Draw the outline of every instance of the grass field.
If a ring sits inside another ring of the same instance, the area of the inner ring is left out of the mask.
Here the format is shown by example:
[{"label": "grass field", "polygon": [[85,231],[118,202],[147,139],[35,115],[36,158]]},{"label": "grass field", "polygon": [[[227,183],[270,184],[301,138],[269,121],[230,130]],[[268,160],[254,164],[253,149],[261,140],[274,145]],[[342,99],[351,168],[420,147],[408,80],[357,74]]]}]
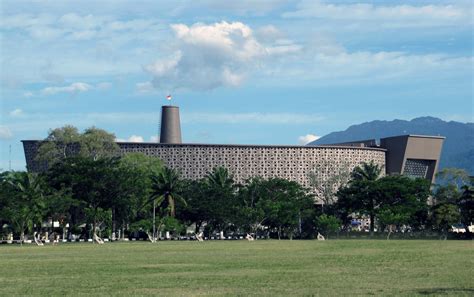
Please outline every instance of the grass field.
[{"label": "grass field", "polygon": [[238,241],[187,242],[177,241],[153,244],[144,242],[112,243],[103,245],[83,244],[67,244],[39,247],[30,245],[0,246],[0,296],[25,295],[111,295],[209,296],[259,296],[263,295],[280,296],[352,296],[381,295],[388,296],[439,295],[474,296],[474,241],[400,241],[364,240],[296,241],[258,241],[254,242]]}]

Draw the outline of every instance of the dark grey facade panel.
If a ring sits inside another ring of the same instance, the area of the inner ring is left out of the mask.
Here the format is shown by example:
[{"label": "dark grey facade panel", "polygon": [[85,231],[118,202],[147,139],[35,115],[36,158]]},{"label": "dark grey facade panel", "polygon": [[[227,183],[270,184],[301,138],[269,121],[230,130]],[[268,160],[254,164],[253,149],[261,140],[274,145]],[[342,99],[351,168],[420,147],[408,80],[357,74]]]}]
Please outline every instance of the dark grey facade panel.
[{"label": "dark grey facade panel", "polygon": [[182,142],[181,135],[180,121],[179,108],[176,106],[162,106],[161,122],[160,129],[160,143],[165,143],[178,144]]},{"label": "dark grey facade panel", "polygon": [[426,170],[426,173],[424,177],[434,183],[436,173],[438,169],[443,143],[445,139],[444,137],[435,136],[413,135],[404,135],[381,139],[381,147],[387,149],[386,165],[388,174],[401,174],[411,176],[420,174],[421,170]]}]

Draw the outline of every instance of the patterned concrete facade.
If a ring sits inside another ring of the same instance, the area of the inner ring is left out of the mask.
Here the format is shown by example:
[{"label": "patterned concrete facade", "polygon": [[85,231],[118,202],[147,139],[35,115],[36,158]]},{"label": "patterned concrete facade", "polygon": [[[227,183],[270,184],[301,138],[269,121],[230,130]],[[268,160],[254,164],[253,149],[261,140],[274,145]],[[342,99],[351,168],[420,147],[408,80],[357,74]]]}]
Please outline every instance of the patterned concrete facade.
[{"label": "patterned concrete facade", "polygon": [[[386,159],[386,150],[378,148],[334,146],[276,146],[254,145],[225,145],[203,144],[175,144],[119,142],[120,152],[124,154],[134,152],[139,152],[149,156],[159,157],[167,166],[180,170],[184,178],[198,179],[203,177],[216,166],[223,166],[229,169],[236,182],[242,182],[251,177],[260,176],[265,178],[274,177],[279,177],[298,182],[305,187],[309,187],[308,174],[317,167],[319,172],[332,174],[335,170],[351,170],[361,163],[373,161],[385,169]],[[35,160],[39,141],[23,141],[28,171],[42,171],[41,166]]]}]

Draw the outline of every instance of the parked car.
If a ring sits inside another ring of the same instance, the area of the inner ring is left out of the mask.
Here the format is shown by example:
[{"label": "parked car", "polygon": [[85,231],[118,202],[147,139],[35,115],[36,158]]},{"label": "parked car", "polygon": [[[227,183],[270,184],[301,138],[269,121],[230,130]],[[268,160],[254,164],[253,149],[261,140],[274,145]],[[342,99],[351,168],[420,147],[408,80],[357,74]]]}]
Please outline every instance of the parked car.
[{"label": "parked car", "polygon": [[462,224],[456,224],[451,226],[451,232],[456,233],[466,233],[466,227]]}]

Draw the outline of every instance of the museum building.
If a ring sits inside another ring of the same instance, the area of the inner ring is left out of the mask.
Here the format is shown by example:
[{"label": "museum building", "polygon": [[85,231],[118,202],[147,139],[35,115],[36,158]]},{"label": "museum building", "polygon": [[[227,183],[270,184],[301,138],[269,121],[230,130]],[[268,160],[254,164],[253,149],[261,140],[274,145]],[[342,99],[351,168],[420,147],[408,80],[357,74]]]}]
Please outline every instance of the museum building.
[{"label": "museum building", "polygon": [[[385,174],[399,174],[427,179],[433,182],[437,170],[444,138],[438,136],[404,135],[380,139],[379,143],[375,140],[357,141],[327,145],[308,145],[304,146],[278,145],[203,144],[191,143],[182,143],[179,110],[178,106],[162,106],[160,133],[160,143],[117,142],[121,154],[136,152],[160,158],[169,167],[179,170],[184,178],[199,179],[203,177],[215,167],[222,166],[226,167],[233,176],[235,181],[240,183],[252,177],[259,176],[264,178],[279,177],[297,182],[306,187],[310,188],[309,173],[316,170],[321,174],[323,178],[343,170],[350,170],[364,162],[373,162],[384,168]],[[41,140],[22,140],[23,144],[28,171],[41,171],[41,164],[35,160]]]}]

